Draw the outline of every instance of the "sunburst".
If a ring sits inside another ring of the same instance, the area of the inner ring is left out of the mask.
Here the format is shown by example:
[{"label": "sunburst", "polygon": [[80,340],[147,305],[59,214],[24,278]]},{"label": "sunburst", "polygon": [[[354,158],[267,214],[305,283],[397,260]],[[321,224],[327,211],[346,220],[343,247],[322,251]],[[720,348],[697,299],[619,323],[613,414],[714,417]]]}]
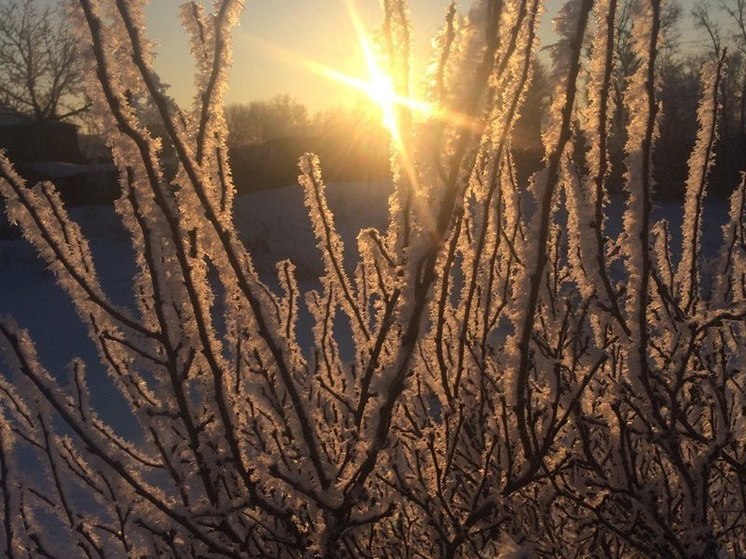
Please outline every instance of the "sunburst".
[{"label": "sunburst", "polygon": [[357,37],[358,46],[363,56],[365,67],[359,76],[354,76],[296,53],[285,50],[274,44],[254,40],[255,44],[270,54],[290,64],[299,65],[316,74],[348,87],[365,95],[369,101],[381,114],[382,125],[390,132],[392,139],[400,151],[404,150],[399,116],[404,109],[410,114],[427,119],[442,121],[452,126],[477,129],[473,119],[442,107],[397,91],[393,77],[387,72],[376,53],[371,40],[363,25],[352,0],[346,0],[348,12]]}]

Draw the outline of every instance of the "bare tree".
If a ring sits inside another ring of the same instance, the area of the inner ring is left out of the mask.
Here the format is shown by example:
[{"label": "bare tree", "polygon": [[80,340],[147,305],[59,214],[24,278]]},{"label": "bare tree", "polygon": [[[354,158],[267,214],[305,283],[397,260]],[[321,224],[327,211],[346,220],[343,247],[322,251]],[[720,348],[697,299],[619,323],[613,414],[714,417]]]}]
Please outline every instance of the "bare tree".
[{"label": "bare tree", "polygon": [[709,41],[709,49],[714,57],[719,57],[724,47],[724,42],[722,25],[713,12],[713,7],[712,3],[702,2],[692,8],[691,13],[695,26],[703,31],[707,34]]},{"label": "bare tree", "polygon": [[733,38],[737,51],[740,55],[739,66],[741,82],[740,101],[739,106],[740,110],[739,117],[739,132],[742,139],[746,139],[746,61],[746,19],[746,1],[742,0],[721,0],[720,4],[722,9],[728,16],[732,27],[734,31]]},{"label": "bare tree", "polygon": [[[738,93],[737,105],[738,109],[738,130],[742,140],[746,135],[746,66],[743,62],[746,58],[746,0],[720,0],[715,5],[711,2],[702,2],[694,7],[692,13],[696,25],[708,34],[715,52],[727,46],[732,50],[729,60],[732,76],[730,81],[735,80],[740,83],[736,86]],[[712,19],[711,12],[716,6],[725,17],[725,23]]]},{"label": "bare tree", "polygon": [[49,6],[40,6],[38,0],[1,0],[0,5],[0,108],[16,115],[38,121],[57,121],[71,118],[85,111],[89,105],[83,96],[83,70],[78,50],[78,40],[70,31],[60,14]]},{"label": "bare tree", "polygon": [[722,104],[723,102],[722,121],[723,134],[731,140],[722,146],[719,154],[720,170],[732,176],[742,166],[744,159],[744,146],[746,146],[746,3],[742,0],[701,0],[693,7],[692,14],[695,25],[707,35],[710,44],[709,53],[712,58],[718,58],[723,51],[727,51],[727,68],[723,81]]},{"label": "bare tree", "polygon": [[[386,230],[363,229],[356,239],[359,257],[354,269],[345,265],[345,245],[327,201],[320,163],[311,153],[301,157],[299,177],[324,269],[318,286],[303,293],[291,262],[279,262],[275,284],[263,284],[232,222],[233,187],[226,159],[226,128],[222,109],[231,31],[243,3],[221,0],[210,16],[195,2],[182,7],[202,87],[192,108],[177,114],[158,87],[139,2],[81,0],[77,16],[94,64],[89,88],[119,169],[122,195],[116,206],[132,238],[139,270],[133,280],[135,308],[119,308],[106,296],[85,238],[48,183],[29,188],[0,154],[0,189],[9,209],[67,292],[141,433],[129,441],[104,422],[90,402],[84,363],[75,360],[64,383],[43,367],[27,333],[9,318],[0,319],[3,376],[0,380],[0,541],[7,557],[392,557],[598,557],[667,558],[742,557],[746,551],[746,371],[742,365],[746,343],[746,181],[733,191],[718,255],[706,262],[702,247],[704,205],[717,134],[722,57],[705,65],[695,147],[689,159],[684,224],[677,242],[666,220],[653,221],[651,165],[659,114],[657,69],[662,12],[660,0],[640,0],[631,9],[631,48],[637,62],[622,97],[628,113],[624,193],[612,202],[625,207],[621,234],[608,225],[609,132],[612,108],[618,4],[615,0],[569,0],[556,19],[558,40],[549,81],[554,87],[542,136],[546,166],[522,185],[517,182],[510,148],[512,131],[534,70],[541,3],[537,0],[482,0],[463,16],[451,5],[434,44],[429,114],[419,117],[406,106],[393,107],[397,129],[391,151],[393,191]],[[385,0],[381,39],[396,92],[408,97],[410,29],[403,0]],[[130,105],[131,95],[151,97],[180,164],[174,180],[164,178],[157,142]],[[585,38],[591,39],[587,105],[577,112]],[[313,342],[304,342],[297,329],[304,307],[311,321]],[[582,166],[570,155],[585,152]]]},{"label": "bare tree", "polygon": [[308,133],[309,123],[307,108],[300,102],[285,94],[276,96],[267,101],[255,101],[248,104],[232,104],[227,106],[225,110],[228,130],[228,144],[231,148],[264,142],[268,140],[296,134]]}]

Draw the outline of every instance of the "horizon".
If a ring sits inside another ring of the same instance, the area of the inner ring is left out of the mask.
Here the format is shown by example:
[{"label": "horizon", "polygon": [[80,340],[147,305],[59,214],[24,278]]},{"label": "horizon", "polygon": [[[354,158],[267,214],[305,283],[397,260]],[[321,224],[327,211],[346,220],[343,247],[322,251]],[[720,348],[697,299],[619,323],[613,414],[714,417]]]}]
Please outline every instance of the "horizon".
[{"label": "horizon", "polygon": [[[346,88],[304,65],[304,61],[327,67],[357,79],[367,79],[365,60],[348,10],[343,0],[317,0],[311,4],[289,0],[284,2],[248,3],[233,34],[233,55],[226,104],[266,100],[278,95],[287,94],[307,106],[310,112],[352,105],[367,99],[366,94]],[[178,18],[179,2],[167,2],[148,5],[148,34],[157,44],[158,55],[155,66],[164,83],[170,86],[169,92],[179,104],[189,103],[194,88],[192,84],[193,68],[187,39]],[[432,37],[437,32],[449,0],[415,0],[411,7],[411,20],[415,45],[413,52],[413,76],[424,71]],[[369,35],[380,22],[381,13],[376,0],[358,0],[350,2]]]},{"label": "horizon", "polygon": [[[247,104],[253,101],[263,101],[279,95],[288,95],[307,107],[310,114],[332,109],[356,107],[371,100],[366,92],[340,87],[339,83],[308,67],[308,61],[359,80],[368,80],[365,59],[347,5],[352,5],[369,37],[381,24],[381,10],[376,0],[315,0],[312,4],[293,0],[281,0],[270,3],[247,3],[233,34],[233,54],[228,88],[225,99],[225,104]],[[164,83],[170,86],[168,92],[181,106],[188,105],[193,94],[193,63],[189,53],[188,41],[178,17],[180,1],[167,0],[148,5],[148,35],[156,45],[155,68]],[[412,83],[414,91],[418,91],[431,53],[431,41],[441,26],[449,0],[413,0],[410,4],[410,17],[414,47],[412,53]],[[681,0],[682,18],[679,24],[679,42],[685,50],[702,42],[702,34],[692,26],[690,11],[696,0]],[[543,15],[539,32],[539,50],[553,43],[554,35],[552,21],[559,7],[554,5]],[[456,6],[463,14],[468,11],[469,6]]]}]

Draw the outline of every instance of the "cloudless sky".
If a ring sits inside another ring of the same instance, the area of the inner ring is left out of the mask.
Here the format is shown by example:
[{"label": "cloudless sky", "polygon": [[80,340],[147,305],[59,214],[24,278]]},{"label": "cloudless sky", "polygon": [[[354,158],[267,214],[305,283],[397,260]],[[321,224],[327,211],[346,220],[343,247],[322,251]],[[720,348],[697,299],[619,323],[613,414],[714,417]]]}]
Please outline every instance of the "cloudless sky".
[{"label": "cloudless sky", "polygon": [[[363,58],[347,8],[345,0],[248,0],[234,37],[234,52],[228,103],[267,99],[276,94],[287,93],[308,106],[312,111],[355,103],[355,97],[349,89],[313,72],[302,65],[301,58],[312,60],[358,78],[367,79]],[[179,6],[184,0],[152,0],[149,10],[149,35],[158,45],[157,69],[163,81],[171,86],[170,92],[179,103],[188,103],[192,94],[192,68],[187,41],[179,22]],[[430,50],[430,41],[442,23],[448,0],[409,0],[414,40],[414,78],[423,73]],[[371,31],[382,22],[379,0],[351,0],[364,24]],[[564,1],[548,0],[541,30],[544,41],[551,42],[551,18]],[[695,0],[684,0],[680,42],[694,40],[689,14]],[[460,3],[470,6],[468,1]]]},{"label": "cloudless sky", "polygon": [[[313,109],[330,107],[347,102],[351,91],[304,67],[300,59],[305,58],[357,77],[367,78],[363,56],[344,0],[255,0],[247,3],[234,37],[234,53],[228,102],[243,102],[268,98],[279,93],[288,93]],[[164,82],[171,85],[171,93],[181,102],[189,99],[192,81],[187,42],[178,20],[180,0],[160,0],[151,3],[149,14],[150,34],[160,46],[157,68]],[[431,38],[437,31],[449,0],[412,0],[410,4],[418,71],[423,69]],[[380,24],[381,12],[378,0],[357,0],[353,3],[364,25],[370,30]]]}]

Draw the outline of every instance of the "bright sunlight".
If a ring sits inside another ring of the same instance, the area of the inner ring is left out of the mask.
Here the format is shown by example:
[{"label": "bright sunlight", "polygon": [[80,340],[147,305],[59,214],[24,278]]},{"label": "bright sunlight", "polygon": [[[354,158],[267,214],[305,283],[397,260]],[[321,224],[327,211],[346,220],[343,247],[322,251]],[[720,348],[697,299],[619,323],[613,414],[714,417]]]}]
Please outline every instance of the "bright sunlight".
[{"label": "bright sunlight", "polygon": [[370,111],[381,114],[383,126],[391,133],[394,140],[398,144],[400,140],[399,125],[397,115],[398,110],[403,108],[427,118],[443,118],[442,111],[425,101],[416,99],[395,90],[393,78],[386,71],[381,64],[363,24],[352,2],[348,0],[346,3],[349,16],[354,28],[359,48],[363,56],[364,65],[357,76],[349,74],[314,60],[308,59],[297,53],[285,50],[275,44],[254,40],[254,44],[273,56],[287,63],[300,66],[337,83],[348,86],[351,90],[364,94],[370,104]]},{"label": "bright sunlight", "polygon": [[366,94],[369,99],[382,114],[382,123],[388,129],[395,141],[399,144],[400,136],[397,118],[397,109],[403,107],[428,117],[433,115],[434,110],[431,104],[397,93],[394,86],[394,80],[380,65],[370,40],[351,1],[347,1],[347,8],[358,39],[358,44],[364,56],[367,74],[367,80],[353,77],[328,67],[312,64],[311,68],[336,81],[351,87]]}]

